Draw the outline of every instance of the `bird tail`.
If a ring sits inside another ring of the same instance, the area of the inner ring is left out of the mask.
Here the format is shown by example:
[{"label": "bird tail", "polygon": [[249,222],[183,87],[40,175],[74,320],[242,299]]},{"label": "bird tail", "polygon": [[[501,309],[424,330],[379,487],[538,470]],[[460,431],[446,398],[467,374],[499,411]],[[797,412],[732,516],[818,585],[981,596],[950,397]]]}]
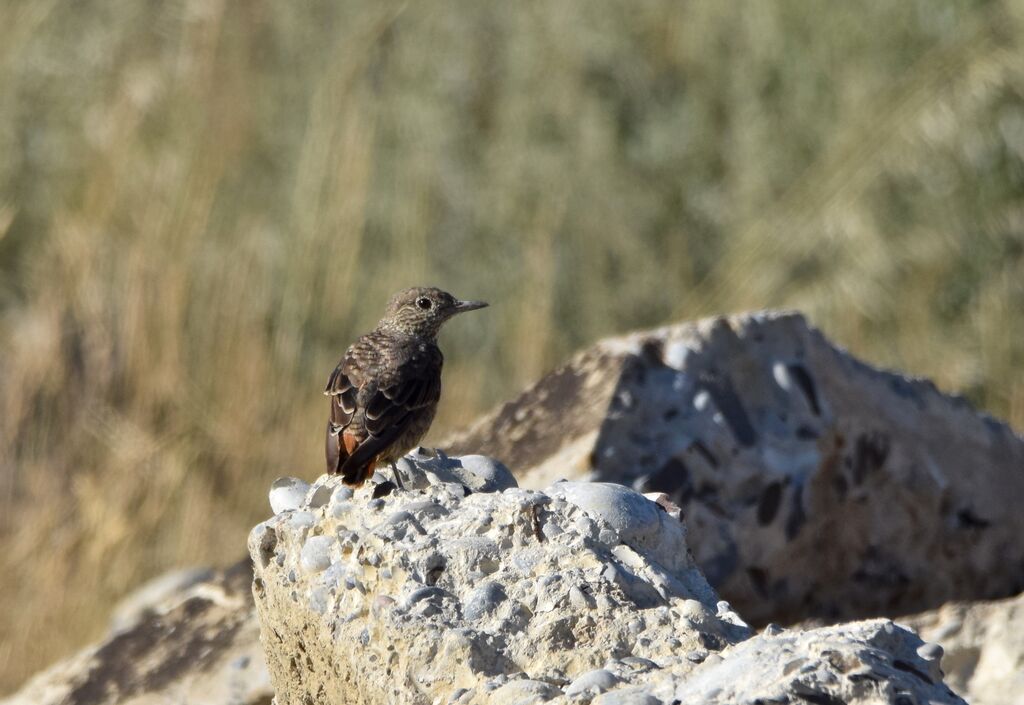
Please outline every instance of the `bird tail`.
[{"label": "bird tail", "polygon": [[353,435],[342,432],[336,438],[337,457],[332,474],[341,474],[343,482],[347,485],[359,487],[374,473],[377,457],[376,453],[368,447],[367,442],[360,443],[359,439]]},{"label": "bird tail", "polygon": [[342,482],[353,487],[360,487],[372,475],[377,464],[377,457],[379,450],[375,448],[376,444],[359,441],[352,433],[340,432],[333,432],[329,422],[327,437],[327,468],[328,474],[340,474]]},{"label": "bird tail", "polygon": [[367,479],[374,474],[376,463],[376,459],[371,459],[369,462],[361,466],[349,468],[343,468],[342,473],[343,482],[347,485],[358,487],[362,486]]}]

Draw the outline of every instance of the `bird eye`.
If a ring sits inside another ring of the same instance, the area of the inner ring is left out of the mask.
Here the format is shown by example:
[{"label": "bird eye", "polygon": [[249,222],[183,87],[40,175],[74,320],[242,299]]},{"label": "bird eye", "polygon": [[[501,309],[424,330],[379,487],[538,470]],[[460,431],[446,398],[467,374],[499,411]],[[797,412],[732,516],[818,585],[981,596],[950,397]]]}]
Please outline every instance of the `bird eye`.
[{"label": "bird eye", "polygon": [[417,306],[421,309],[425,310],[429,310],[433,306],[432,302],[429,298],[425,297],[420,297],[416,302]]}]

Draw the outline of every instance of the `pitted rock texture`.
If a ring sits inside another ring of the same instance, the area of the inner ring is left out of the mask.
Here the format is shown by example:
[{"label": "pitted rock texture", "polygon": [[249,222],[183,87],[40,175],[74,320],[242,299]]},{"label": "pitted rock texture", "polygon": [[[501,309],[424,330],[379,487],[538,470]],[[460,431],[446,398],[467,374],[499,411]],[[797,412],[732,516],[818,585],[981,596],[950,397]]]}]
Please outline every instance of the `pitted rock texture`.
[{"label": "pitted rock texture", "polygon": [[630,705],[731,703],[964,704],[942,681],[941,648],[884,619],[802,632],[772,627],[756,637],[726,602],[719,602],[688,554],[685,529],[663,496],[646,497],[617,484],[561,482],[542,492],[511,487],[499,492],[472,492],[463,481],[439,481],[438,464],[466,468],[474,463],[407,456],[403,491],[379,483],[354,491],[325,476],[311,486],[279,481],[275,486],[303,489],[304,502],[283,509],[250,533],[249,548],[256,566],[253,587],[277,705],[317,703],[508,705],[535,703]]},{"label": "pitted rock texture", "polygon": [[539,487],[561,477],[620,482],[645,492],[664,491],[683,509],[693,553],[712,585],[752,623],[781,622],[817,617],[830,621],[926,610],[949,600],[991,598],[1016,594],[1024,582],[1024,515],[1019,506],[1024,493],[1024,440],[1003,424],[972,409],[964,400],[942,394],[929,382],[873,369],[834,346],[798,314],[767,313],[705,320],[602,341],[446,444],[453,453],[470,449],[499,456],[516,472],[522,486]]},{"label": "pitted rock texture", "polygon": [[1013,598],[988,602],[950,603],[937,610],[899,619],[928,640],[940,644],[945,652],[942,664],[947,683],[974,705],[1024,705],[1024,593]]},{"label": "pitted rock texture", "polygon": [[124,601],[115,612],[115,631],[98,644],[37,674],[17,693],[1,702],[5,705],[162,705],[170,702],[185,705],[269,705],[273,693],[258,638],[259,629],[250,595],[252,573],[248,559],[227,570],[178,573],[153,582]]},{"label": "pitted rock texture", "polygon": [[872,620],[803,631],[772,629],[706,659],[698,668],[679,674],[673,665],[636,675],[620,683],[617,689],[594,698],[593,705],[624,705],[628,703],[691,705],[732,705],[738,703],[762,704],[887,705],[948,704],[965,705],[964,701],[942,682],[941,649],[925,643],[912,632],[887,620]]},{"label": "pitted rock texture", "polygon": [[[255,564],[254,593],[278,705],[314,702],[377,703],[444,703],[455,693],[467,701],[492,698],[491,690],[505,692],[509,703],[606,686],[655,661],[672,662],[683,673],[705,657],[748,636],[750,630],[712,590],[687,553],[684,526],[656,503],[620,485],[562,483],[545,492],[508,488],[500,492],[472,492],[464,482],[443,482],[381,495],[380,484],[353,491],[326,475],[308,490],[305,504],[285,510],[253,529],[248,545]],[[424,458],[408,456],[417,473],[432,472]],[[611,660],[621,672],[591,673],[591,686],[582,675],[604,670]]]},{"label": "pitted rock texture", "polygon": [[472,492],[494,492],[519,486],[512,472],[501,462],[489,457],[480,455],[467,455],[459,457],[448,457],[442,451],[419,448],[406,457],[399,459],[396,464],[396,469],[399,475],[398,481],[403,489],[421,489],[444,483],[456,483],[461,484]]}]

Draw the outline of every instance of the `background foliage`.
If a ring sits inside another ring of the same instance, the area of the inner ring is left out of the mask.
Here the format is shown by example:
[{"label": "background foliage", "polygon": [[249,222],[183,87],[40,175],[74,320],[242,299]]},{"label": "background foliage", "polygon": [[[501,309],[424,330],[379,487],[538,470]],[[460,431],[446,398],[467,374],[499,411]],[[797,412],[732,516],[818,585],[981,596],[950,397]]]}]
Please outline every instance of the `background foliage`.
[{"label": "background foliage", "polygon": [[229,0],[5,0],[0,6],[0,654],[0,691],[101,632],[113,601],[141,581],[173,566],[231,561],[242,555],[246,528],[266,514],[266,487],[279,474],[319,474],[324,379],[349,339],[373,324],[391,290],[426,281],[495,305],[446,331],[446,395],[434,437],[517,390],[573,350],[603,335],[680,319],[750,308],[799,307],[837,340],[873,362],[925,375],[1022,427],[1024,421],[1024,2],[1019,0],[911,0],[723,2],[392,2]]}]

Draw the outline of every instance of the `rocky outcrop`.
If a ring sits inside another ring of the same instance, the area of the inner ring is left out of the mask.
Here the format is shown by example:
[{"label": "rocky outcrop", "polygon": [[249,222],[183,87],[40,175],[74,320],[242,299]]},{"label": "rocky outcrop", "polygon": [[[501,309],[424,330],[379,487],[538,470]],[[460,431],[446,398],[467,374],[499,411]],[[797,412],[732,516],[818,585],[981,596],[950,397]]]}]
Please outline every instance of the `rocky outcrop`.
[{"label": "rocky outcrop", "polygon": [[656,504],[618,485],[564,484],[547,494],[513,487],[500,493],[472,492],[466,484],[436,474],[440,468],[426,459],[418,475],[435,483],[421,489],[383,494],[377,485],[354,494],[335,479],[320,481],[297,508],[285,510],[252,531],[249,548],[256,564],[254,591],[279,704],[308,702],[397,703],[444,702],[450,694],[500,687],[512,676],[528,673],[542,690],[571,685],[571,676],[601,668],[609,658],[646,659],[691,653],[702,655],[745,637],[747,628],[722,606],[686,552],[683,525]]},{"label": "rocky outcrop", "polygon": [[791,622],[814,615],[829,621],[919,611],[955,599],[989,598],[1015,594],[1024,584],[1024,520],[1018,501],[1024,496],[1024,441],[1005,425],[975,411],[961,399],[939,393],[931,383],[873,369],[834,346],[797,314],[763,314],[708,320],[602,341],[446,444],[453,453],[471,449],[500,457],[514,469],[524,486],[541,487],[560,477],[620,482],[640,490],[667,492],[684,511],[693,553],[712,585],[753,623]]},{"label": "rocky outcrop", "polygon": [[248,559],[227,570],[177,573],[159,579],[123,602],[115,614],[115,629],[105,640],[37,675],[2,705],[161,705],[169,702],[190,705],[269,705],[273,695],[258,638],[258,625],[250,595],[252,573]]},{"label": "rocky outcrop", "polygon": [[950,603],[939,609],[898,620],[919,632],[924,639],[941,643],[945,651],[943,663],[947,683],[974,705],[1024,705],[1024,594],[1009,599],[986,602]]},{"label": "rocky outcrop", "polygon": [[[624,703],[790,702],[787,697],[814,703],[963,702],[941,683],[941,649],[884,620],[808,632],[772,630],[757,638],[727,603],[719,601],[687,551],[685,527],[664,496],[647,497],[616,484],[562,482],[542,492],[511,487],[499,491],[488,481],[474,481],[469,466],[487,468],[493,478],[493,463],[413,456],[404,461],[417,486],[399,491],[388,482],[354,491],[325,476],[307,490],[297,481],[276,484],[275,516],[253,529],[248,545],[255,564],[254,593],[278,705],[330,702],[361,703]],[[496,490],[472,491],[472,484]]]},{"label": "rocky outcrop", "polygon": [[[279,705],[300,694],[345,693],[341,701],[402,691],[407,702],[446,692],[460,702],[724,703],[728,702],[853,703],[955,702],[938,675],[939,650],[886,620],[748,635],[740,617],[719,602],[696,568],[753,624],[817,617],[819,625],[865,615],[896,616],[950,599],[1015,594],[1024,585],[1022,551],[1023,441],[1008,428],[922,382],[871,369],[834,347],[797,315],[768,314],[707,321],[607,340],[591,348],[447,445],[449,449],[496,454],[515,468],[519,481],[489,457],[415,454],[399,462],[400,491],[388,474],[352,497],[331,482],[279,481],[270,494],[276,516],[257,530],[258,588],[271,671],[263,657],[247,562],[225,572],[183,571],[149,585],[118,607],[113,631],[103,641],[37,676],[3,705],[176,702],[186,705],[270,705],[270,672],[282,690]],[[946,683],[978,705],[1023,703],[1020,597],[996,602],[959,603],[899,620],[945,648]],[[559,478],[622,482],[650,496],[599,484],[552,483]],[[672,500],[682,505],[687,531],[678,526]]]}]

